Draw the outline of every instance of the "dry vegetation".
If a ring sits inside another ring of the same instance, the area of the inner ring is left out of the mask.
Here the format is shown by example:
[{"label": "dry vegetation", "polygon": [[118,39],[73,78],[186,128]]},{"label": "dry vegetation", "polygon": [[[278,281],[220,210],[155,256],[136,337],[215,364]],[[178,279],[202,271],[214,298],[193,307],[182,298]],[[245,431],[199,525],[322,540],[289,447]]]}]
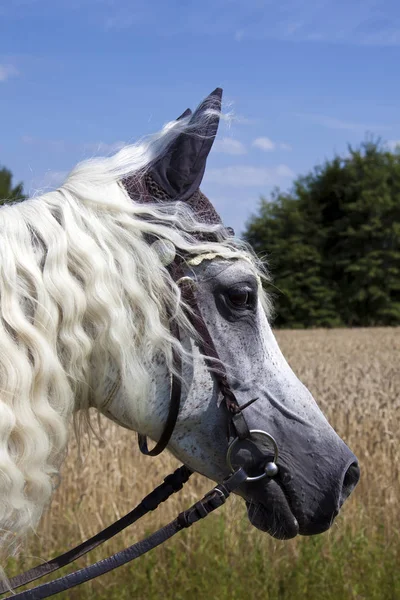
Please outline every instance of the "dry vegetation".
[{"label": "dry vegetation", "polygon": [[[264,553],[275,570],[292,569],[301,554],[317,550],[304,563],[311,568],[308,582],[319,565],[311,566],[312,561],[322,557],[324,561],[342,562],[339,578],[343,577],[350,554],[356,565],[366,562],[384,560],[391,552],[395,562],[399,554],[398,507],[400,488],[398,435],[400,419],[400,329],[360,329],[351,330],[277,331],[277,337],[282,349],[293,369],[309,388],[332,424],[359,458],[362,471],[361,482],[332,530],[315,541],[303,537],[286,543],[277,542],[252,528],[247,520],[243,503],[235,497],[212,522],[213,532],[202,523],[173,542],[177,557],[184,555],[186,561],[199,565],[204,548],[198,540],[199,530],[207,531],[206,545],[212,543],[212,532],[220,541],[214,552],[229,554],[230,568],[237,559],[239,565],[245,547],[250,559],[254,549],[254,563],[265,560]],[[84,539],[128,511],[168,473],[179,463],[166,454],[155,460],[142,456],[137,448],[135,435],[103,420],[104,442],[94,441],[83,465],[79,465],[76,448],[72,441],[68,459],[63,469],[61,485],[36,537],[32,539],[23,554],[25,558],[10,566],[13,571],[26,567]],[[156,558],[144,559],[120,570],[118,575],[105,576],[100,582],[88,584],[68,597],[73,598],[99,597],[114,590],[122,598],[123,578],[130,572],[129,581],[138,574],[141,578],[140,593],[132,591],[123,597],[159,598],[148,569],[172,570],[168,550],[156,550]],[[124,533],[96,554],[98,558],[132,543],[147,531],[168,521],[211,486],[209,481],[195,475],[186,489],[130,531]],[[385,587],[371,589],[371,593],[360,592],[363,582],[354,581],[339,590],[344,598],[395,598],[397,581],[382,580]],[[281,585],[275,595],[267,596],[265,590],[255,587],[249,598],[315,598],[298,578],[291,591]],[[179,595],[177,591],[167,598],[202,598],[202,593],[186,579],[181,585],[176,578],[177,589],[186,590]],[[220,564],[216,557],[214,567],[204,566],[203,579]],[[225,596],[220,590],[214,598],[237,597],[236,589]],[[346,556],[342,557],[337,549],[346,544]],[[322,577],[329,577],[326,566],[322,567]],[[368,548],[367,556],[361,556],[362,548]],[[216,533],[221,522],[222,535]],[[374,549],[367,544],[374,539]],[[378,553],[376,544],[383,546]],[[80,565],[89,562],[82,558]],[[385,570],[382,577],[390,577]]]}]

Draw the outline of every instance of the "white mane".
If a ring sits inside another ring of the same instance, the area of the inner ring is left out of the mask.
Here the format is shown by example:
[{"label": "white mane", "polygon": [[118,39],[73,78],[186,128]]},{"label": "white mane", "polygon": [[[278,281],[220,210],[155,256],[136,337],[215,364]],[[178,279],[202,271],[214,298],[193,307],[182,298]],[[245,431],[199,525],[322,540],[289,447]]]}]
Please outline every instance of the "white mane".
[{"label": "white mane", "polygon": [[[188,327],[180,303],[180,291],[144,238],[146,233],[171,240],[177,249],[197,254],[216,251],[226,257],[250,256],[246,246],[235,239],[225,237],[222,228],[198,223],[188,208],[181,204],[145,205],[132,202],[121,183],[124,176],[136,174],[138,179],[179,133],[187,128],[188,119],[169,124],[158,134],[141,143],[126,147],[112,157],[87,161],[76,167],[61,188],[18,204],[6,205],[0,209],[0,540],[3,547],[17,547],[18,539],[36,525],[51,496],[66,449],[68,425],[72,414],[88,408],[103,382],[91,380],[93,365],[104,365],[104,378],[110,362],[116,366],[133,399],[146,394],[150,376],[147,367],[155,351],[161,351],[172,369],[171,344],[180,345],[170,336],[166,312],[174,314],[182,327]],[[201,230],[218,232],[220,243],[200,243],[190,233]]]}]

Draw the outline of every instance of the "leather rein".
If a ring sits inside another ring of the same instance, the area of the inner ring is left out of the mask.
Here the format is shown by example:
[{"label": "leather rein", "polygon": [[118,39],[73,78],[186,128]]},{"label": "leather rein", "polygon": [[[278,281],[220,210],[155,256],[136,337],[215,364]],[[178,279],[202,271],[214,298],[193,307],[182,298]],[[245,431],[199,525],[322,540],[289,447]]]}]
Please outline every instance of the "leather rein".
[{"label": "leather rein", "polygon": [[[183,529],[189,527],[224,504],[229,495],[247,481],[255,481],[267,476],[272,478],[277,472],[278,448],[274,438],[264,431],[249,429],[242,411],[258,399],[256,398],[240,406],[228,382],[226,370],[219,358],[213,341],[197,303],[192,279],[183,275],[181,263],[175,265],[174,279],[181,286],[182,298],[189,308],[188,317],[200,338],[200,347],[209,368],[217,382],[228,416],[228,442],[227,460],[231,473],[224,481],[213,488],[199,501],[181,513],[171,522],[141,541],[105,559],[49,582],[7,597],[14,600],[39,600],[69,589],[106,573],[141,556],[164,542]],[[71,563],[100,545],[156,508],[173,494],[180,490],[193,473],[185,464],[165,478],[163,483],[156,488],[148,495],[130,512],[94,536],[68,551],[9,580],[9,585],[0,583],[0,594],[11,591],[51,573]],[[232,465],[231,458],[233,449],[240,440],[249,439],[256,433],[265,436],[274,448],[274,462],[267,462],[259,475],[250,477],[242,467],[238,468]],[[181,403],[181,376],[182,364],[181,357],[173,349],[174,371],[172,375],[169,410],[164,429],[159,440],[153,448],[149,450],[146,437],[138,434],[139,449],[146,455],[155,456],[161,453],[169,442],[175,427]],[[174,320],[170,319],[171,333],[179,340],[179,328]]]}]

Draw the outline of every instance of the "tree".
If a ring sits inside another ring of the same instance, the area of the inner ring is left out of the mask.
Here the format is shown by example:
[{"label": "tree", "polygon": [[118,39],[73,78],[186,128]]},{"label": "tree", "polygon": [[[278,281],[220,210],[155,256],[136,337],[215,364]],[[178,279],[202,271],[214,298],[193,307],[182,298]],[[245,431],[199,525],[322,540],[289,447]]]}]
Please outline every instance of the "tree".
[{"label": "tree", "polygon": [[4,167],[0,169],[0,205],[9,202],[21,201],[21,200],[25,199],[25,195],[23,193],[23,184],[21,183],[17,184],[14,188],[12,185],[12,173]]},{"label": "tree", "polygon": [[[279,291],[275,325],[293,328],[315,326],[331,326],[340,325],[335,313],[332,291],[322,274],[322,256],[317,241],[319,230],[316,219],[307,219],[300,209],[300,205],[295,194],[283,194],[276,190],[273,194],[271,201],[261,200],[260,213],[258,217],[253,218],[247,229],[246,238],[253,246],[257,253],[267,256],[270,269],[273,273],[275,285]],[[315,241],[310,245],[310,239]]]},{"label": "tree", "polygon": [[259,213],[248,222],[245,236],[257,252],[268,255],[276,285],[284,293],[279,298],[277,310],[277,325],[294,326],[327,326],[342,325],[359,326],[400,324],[400,151],[390,152],[377,141],[367,140],[357,149],[349,148],[349,155],[345,157],[336,156],[304,177],[297,178],[289,195],[275,190],[270,201],[262,200]]}]

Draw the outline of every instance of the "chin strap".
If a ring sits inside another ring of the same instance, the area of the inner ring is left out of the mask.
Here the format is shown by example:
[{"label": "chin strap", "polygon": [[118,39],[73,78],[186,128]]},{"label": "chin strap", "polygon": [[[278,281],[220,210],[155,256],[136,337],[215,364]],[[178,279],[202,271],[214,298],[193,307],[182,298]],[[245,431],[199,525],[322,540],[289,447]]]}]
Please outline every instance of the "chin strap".
[{"label": "chin strap", "polygon": [[[179,413],[181,401],[181,395],[182,387],[181,383],[182,369],[182,358],[173,346],[172,351],[173,355],[174,371],[172,375],[170,398],[167,419],[162,433],[159,440],[153,448],[149,450],[146,436],[138,433],[138,443],[140,451],[144,454],[150,456],[157,456],[167,447],[175,427]],[[176,339],[180,341],[179,327],[177,323],[174,319],[170,319],[170,329],[171,333]]]}]

